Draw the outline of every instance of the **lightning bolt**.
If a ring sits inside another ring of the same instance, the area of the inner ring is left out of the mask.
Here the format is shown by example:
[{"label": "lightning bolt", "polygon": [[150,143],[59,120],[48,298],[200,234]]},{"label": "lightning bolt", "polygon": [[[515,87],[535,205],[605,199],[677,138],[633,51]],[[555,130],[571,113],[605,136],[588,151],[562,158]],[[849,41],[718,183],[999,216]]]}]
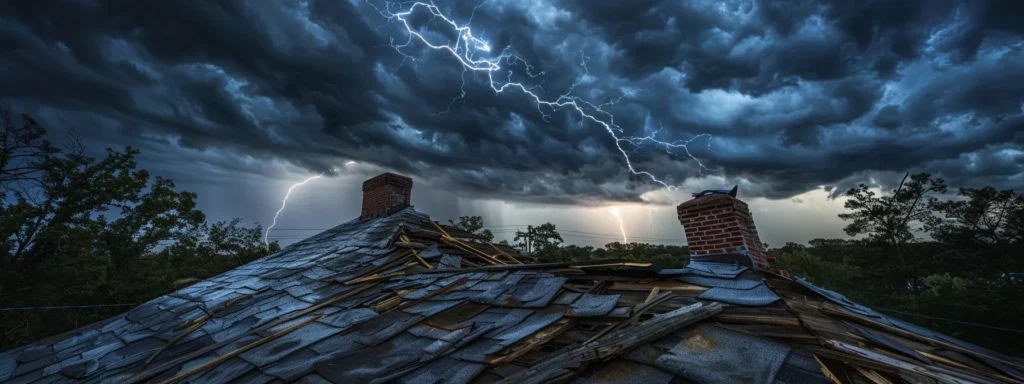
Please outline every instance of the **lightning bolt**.
[{"label": "lightning bolt", "polygon": [[293,191],[296,188],[304,185],[310,181],[323,177],[327,172],[323,172],[319,174],[308,178],[298,183],[292,185],[288,190],[282,201],[281,207],[275,214],[273,218],[272,224],[265,230],[264,241],[265,245],[269,247],[268,236],[270,231],[276,224],[278,218],[281,213],[285,208],[290,195]]},{"label": "lightning bolt", "polygon": [[652,211],[650,205],[647,205],[647,209],[648,213],[650,226],[651,236],[653,238],[657,238],[655,235],[654,223]]},{"label": "lightning bolt", "polygon": [[[445,113],[449,112],[453,103],[465,97],[465,72],[478,72],[486,74],[489,85],[493,91],[500,94],[508,90],[517,90],[534,101],[544,120],[548,121],[549,116],[542,107],[555,111],[567,109],[578,113],[581,119],[580,123],[590,121],[599,125],[610,135],[632,174],[644,176],[670,190],[678,189],[648,171],[635,168],[629,154],[648,144],[660,148],[671,154],[676,154],[679,149],[698,164],[698,174],[702,175],[704,170],[715,171],[706,167],[703,162],[691,153],[688,145],[699,139],[707,139],[709,150],[712,136],[708,134],[699,134],[687,140],[663,141],[655,138],[660,129],[644,137],[624,136],[624,130],[614,122],[614,116],[603,108],[617,103],[624,98],[642,90],[632,90],[607,103],[595,104],[572,94],[576,86],[580,85],[590,75],[586,65],[590,58],[581,52],[581,63],[584,73],[580,80],[571,85],[567,92],[552,100],[546,100],[533,91],[538,85],[530,87],[511,80],[513,71],[507,68],[522,65],[530,79],[540,76],[545,72],[536,73],[533,66],[519,56],[511,53],[508,47],[504,48],[497,57],[483,58],[493,51],[489,42],[474,35],[469,25],[472,20],[472,14],[466,24],[461,25],[447,16],[434,4],[422,2],[385,2],[383,8],[367,2],[388,20],[379,29],[394,22],[403,26],[409,38],[405,42],[397,45],[392,37],[390,46],[403,57],[400,67],[407,61],[421,60],[402,51],[417,41],[429,48],[443,53],[459,62],[462,67],[462,83],[461,94],[451,100]],[[434,42],[411,26],[408,18],[417,10],[428,11],[432,18],[448,25],[457,35],[454,41]],[[495,75],[507,69],[508,73],[504,80],[496,79]],[[473,13],[480,7],[482,3],[473,9]],[[632,148],[628,152],[624,146]],[[406,4],[412,4],[401,10]]]},{"label": "lightning bolt", "polygon": [[623,245],[628,244],[628,240],[625,231],[623,222],[620,216],[618,207],[612,207],[609,211],[611,215],[615,217],[619,224],[620,231],[623,237]]}]

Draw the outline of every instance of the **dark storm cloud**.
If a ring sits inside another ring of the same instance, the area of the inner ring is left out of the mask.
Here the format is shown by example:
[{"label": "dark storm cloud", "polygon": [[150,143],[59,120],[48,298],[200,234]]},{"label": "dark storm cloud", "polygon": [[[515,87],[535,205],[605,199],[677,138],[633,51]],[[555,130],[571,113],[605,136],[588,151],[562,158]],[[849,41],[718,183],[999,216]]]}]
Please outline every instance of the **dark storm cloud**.
[{"label": "dark storm cloud", "polygon": [[[495,94],[482,73],[464,72],[456,61],[416,43],[404,48],[407,58],[388,46],[406,41],[404,31],[364,1],[186,2],[79,1],[66,3],[14,2],[0,12],[0,99],[53,125],[74,129],[91,142],[129,144],[157,153],[165,169],[182,169],[179,177],[205,179],[209,176],[188,168],[191,160],[207,173],[272,173],[265,160],[280,159],[319,172],[352,160],[393,168],[466,195],[559,203],[636,200],[640,194],[659,186],[630,173],[612,138],[594,123],[581,124],[578,114],[538,107],[516,90]],[[508,66],[513,80],[525,82],[545,99],[555,99],[576,84],[573,94],[601,104],[634,90],[618,104],[606,106],[625,135],[646,136],[656,131],[663,140],[685,140],[703,132],[714,136],[710,152],[705,141],[696,141],[689,149],[721,175],[757,182],[761,195],[782,199],[826,184],[838,191],[877,172],[898,174],[905,169],[932,170],[950,180],[1011,186],[1020,180],[1024,93],[1024,28],[1011,18],[1022,11],[1016,2],[983,1],[787,2],[760,1],[712,2],[577,0],[490,1],[483,4],[463,2],[439,5],[461,23],[472,15],[474,32],[498,50],[506,46],[544,75],[531,79],[522,61]],[[648,144],[642,148],[627,147],[634,165],[678,184],[697,175],[700,168],[680,151],[669,153]],[[429,37],[445,41],[455,34],[426,13],[411,16],[412,23]]]}]

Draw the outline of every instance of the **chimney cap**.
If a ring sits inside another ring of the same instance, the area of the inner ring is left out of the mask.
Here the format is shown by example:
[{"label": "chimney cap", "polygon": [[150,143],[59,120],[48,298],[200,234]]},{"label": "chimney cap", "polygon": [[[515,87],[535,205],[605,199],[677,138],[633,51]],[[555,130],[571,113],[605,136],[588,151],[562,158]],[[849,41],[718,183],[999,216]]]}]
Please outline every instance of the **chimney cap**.
[{"label": "chimney cap", "polygon": [[719,194],[723,194],[736,198],[738,190],[738,185],[736,185],[730,190],[705,190],[701,192],[695,193],[691,193],[692,198],[698,198],[711,195]]}]

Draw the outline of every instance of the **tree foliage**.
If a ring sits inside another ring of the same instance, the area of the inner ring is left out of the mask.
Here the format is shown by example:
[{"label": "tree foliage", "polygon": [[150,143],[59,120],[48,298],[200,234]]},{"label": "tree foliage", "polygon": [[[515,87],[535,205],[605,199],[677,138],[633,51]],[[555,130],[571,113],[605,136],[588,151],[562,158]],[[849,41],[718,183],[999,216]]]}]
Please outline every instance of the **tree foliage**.
[{"label": "tree foliage", "polygon": [[663,269],[684,267],[689,260],[688,249],[684,246],[664,245],[632,242],[625,244],[618,242],[607,243],[603,248],[596,248],[589,246],[566,245],[566,246],[549,245],[539,250],[535,255],[541,262],[573,262],[612,259],[619,259],[631,262],[650,262],[654,268]]},{"label": "tree foliage", "polygon": [[1004,329],[1019,329],[1024,322],[1024,260],[1020,253],[1024,228],[1024,196],[1012,190],[997,190],[991,187],[961,188],[955,196],[944,195],[946,183],[927,174],[909,176],[900,187],[887,194],[877,194],[864,186],[850,191],[846,207],[852,211],[839,216],[851,221],[846,233],[859,239],[813,239],[806,245],[791,243],[768,252],[777,259],[776,266],[896,317],[997,350],[1012,354],[1024,354],[1024,347],[1011,341],[1017,334]]},{"label": "tree foliage", "polygon": [[487,240],[488,241],[492,241],[494,237],[493,233],[488,229],[484,229],[484,223],[481,216],[460,216],[457,223],[449,221],[455,228],[471,233]]},{"label": "tree foliage", "polygon": [[[55,146],[46,139],[46,130],[28,116],[23,116],[19,124],[14,122],[8,109],[2,107],[0,114],[2,128],[0,154],[0,192],[4,196],[0,211],[0,248],[5,254],[0,259],[0,308],[118,304],[142,302],[174,290],[176,281],[205,278],[277,250],[277,243],[267,247],[260,242],[261,227],[247,228],[240,226],[240,221],[207,224],[203,213],[196,208],[196,193],[176,190],[172,180],[150,176],[147,171],[135,168],[139,150],[129,148],[119,151],[108,149],[96,158],[72,136],[64,146]],[[86,310],[24,310],[0,312],[0,350],[22,344],[116,314],[129,307],[109,307]]]},{"label": "tree foliage", "polygon": [[1024,269],[1024,263],[1021,257],[1013,257],[1020,254],[1019,244],[1024,243],[1024,196],[1011,190],[999,191],[991,187],[959,189],[958,199],[938,202],[933,205],[937,215],[929,224],[929,232],[935,240],[946,245],[945,253],[957,259],[972,262],[1005,273]]},{"label": "tree foliage", "polygon": [[898,187],[889,194],[878,195],[863,183],[858,188],[850,189],[846,195],[849,199],[843,205],[852,212],[838,214],[841,219],[851,221],[843,230],[850,236],[866,235],[867,240],[888,245],[894,252],[894,256],[906,275],[907,284],[917,292],[920,287],[920,267],[923,261],[909,259],[906,246],[919,240],[919,235],[926,225],[933,220],[932,208],[938,201],[935,195],[944,193],[947,189],[944,180],[940,178],[933,178],[928,172],[911,175],[907,173]]},{"label": "tree foliage", "polygon": [[514,238],[514,246],[518,249],[532,253],[541,253],[556,250],[564,241],[559,233],[555,224],[549,222],[536,226],[529,226],[524,236],[522,232],[518,232]]}]

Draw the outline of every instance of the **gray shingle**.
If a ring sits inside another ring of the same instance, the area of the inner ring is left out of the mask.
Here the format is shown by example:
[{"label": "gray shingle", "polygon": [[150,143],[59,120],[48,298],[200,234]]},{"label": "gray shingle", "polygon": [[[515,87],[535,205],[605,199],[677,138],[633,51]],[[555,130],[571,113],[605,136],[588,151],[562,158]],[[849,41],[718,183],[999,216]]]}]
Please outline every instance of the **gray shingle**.
[{"label": "gray shingle", "polygon": [[439,264],[437,266],[438,269],[456,269],[461,268],[462,258],[456,255],[450,255],[446,254],[441,257]]},{"label": "gray shingle", "polygon": [[502,345],[510,345],[534,333],[556,321],[564,316],[565,311],[558,308],[545,308],[534,312],[530,317],[525,319],[520,323],[505,330],[493,336],[493,338],[498,339]]},{"label": "gray shingle", "polygon": [[546,306],[557,294],[568,279],[564,277],[556,276],[545,274],[536,279],[534,286],[530,290],[522,291],[517,289],[513,296],[524,307],[537,308]]},{"label": "gray shingle", "polygon": [[658,356],[642,350],[635,351],[627,355],[627,359],[641,363],[648,364],[695,382],[713,384],[745,383],[758,384],[772,384],[781,366],[789,353],[790,348],[783,344],[705,324],[683,336],[683,341],[667,352]]},{"label": "gray shingle", "polygon": [[442,256],[442,252],[439,252],[437,244],[432,244],[422,250],[418,251],[419,256],[426,259],[431,259]]},{"label": "gray shingle", "polygon": [[604,316],[611,312],[615,307],[621,295],[605,295],[583,294],[580,298],[573,303],[571,307],[571,315],[579,317]]},{"label": "gray shingle", "polygon": [[435,301],[431,300],[416,304],[403,310],[404,312],[425,317],[429,317],[455,306],[463,302],[463,300],[453,300]]},{"label": "gray shingle", "polygon": [[400,311],[395,311],[377,317],[376,321],[371,322],[357,331],[358,337],[354,340],[361,344],[369,346],[375,346],[389,339],[407,329],[424,318],[423,316],[413,315]]},{"label": "gray shingle", "polygon": [[377,312],[367,308],[355,308],[351,309],[339,311],[318,320],[318,322],[324,323],[343,330],[351,327],[355,325],[360,324],[378,316]]},{"label": "gray shingle", "polygon": [[418,362],[425,353],[422,349],[431,343],[433,339],[416,337],[409,333],[404,332],[376,346],[361,349],[318,362],[313,366],[317,373],[328,380],[337,384],[358,383],[365,383],[408,365]]},{"label": "gray shingle", "polygon": [[312,322],[276,339],[242,353],[239,357],[256,366],[263,366],[278,360],[301,348],[329,337],[341,331],[341,329],[328,325],[316,322]]},{"label": "gray shingle", "polygon": [[750,268],[734,264],[703,262],[691,262],[685,268],[677,269],[663,269],[659,273],[666,276],[689,275],[733,279],[740,273]]},{"label": "gray shingle", "polygon": [[572,292],[564,291],[556,297],[552,303],[562,305],[570,305],[581,296],[581,293]]},{"label": "gray shingle", "polygon": [[281,359],[261,368],[264,373],[270,375],[277,377],[286,382],[294,382],[299,378],[313,372],[313,366],[317,361],[327,358],[318,353],[307,348],[303,348]]},{"label": "gray shingle", "polygon": [[752,272],[748,271],[738,275],[734,278],[721,278],[701,276],[682,276],[678,278],[679,281],[707,287],[713,287],[733,289],[751,289],[762,283],[761,279],[757,278]]},{"label": "gray shingle", "polygon": [[703,300],[711,300],[735,305],[754,306],[763,306],[768,305],[780,299],[769,287],[762,283],[751,289],[712,288],[700,294],[697,298]]}]

